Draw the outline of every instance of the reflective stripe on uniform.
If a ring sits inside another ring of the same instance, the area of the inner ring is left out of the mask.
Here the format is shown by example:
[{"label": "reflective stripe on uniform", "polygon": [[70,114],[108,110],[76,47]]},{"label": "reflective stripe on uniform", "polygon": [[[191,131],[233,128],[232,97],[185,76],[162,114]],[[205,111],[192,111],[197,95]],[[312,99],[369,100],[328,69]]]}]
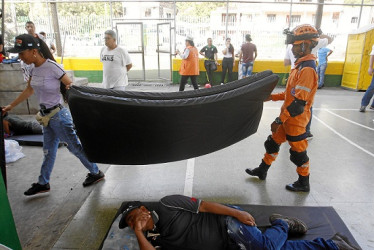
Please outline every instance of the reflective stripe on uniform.
[{"label": "reflective stripe on uniform", "polygon": [[295,89],[299,89],[304,90],[308,92],[311,92],[311,89],[304,86],[296,85]]}]

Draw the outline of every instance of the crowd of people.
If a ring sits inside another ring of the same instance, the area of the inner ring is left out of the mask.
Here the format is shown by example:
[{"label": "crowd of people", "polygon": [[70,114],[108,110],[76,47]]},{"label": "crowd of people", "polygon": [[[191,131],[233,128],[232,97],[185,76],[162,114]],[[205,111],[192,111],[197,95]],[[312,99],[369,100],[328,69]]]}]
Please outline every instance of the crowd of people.
[{"label": "crowd of people", "polygon": [[[256,46],[252,41],[251,35],[247,34],[245,37],[245,41],[242,45],[239,53],[235,55],[235,50],[230,38],[227,38],[225,42],[225,46],[222,50],[223,57],[222,62],[222,71],[220,81],[221,85],[234,80],[233,69],[235,66],[235,56],[239,57],[239,63],[241,67],[242,74],[238,78],[244,78],[249,76],[252,74],[254,62],[257,56],[257,50]],[[195,53],[190,54],[190,50],[197,51],[194,45],[193,37],[189,36],[185,39],[186,47],[182,54],[178,49],[175,53],[182,58],[181,66],[179,72],[181,76],[180,91],[183,91],[189,77],[194,88],[194,89],[198,89],[197,78],[200,74],[199,67],[199,56]],[[219,65],[218,58],[218,50],[216,46],[214,46],[212,38],[207,38],[207,45],[202,48],[199,53],[204,57],[204,65],[206,72],[206,84],[204,85],[210,87],[215,84],[213,72],[217,70]],[[227,75],[227,82],[226,79],[226,73]],[[189,70],[193,68],[195,70]]]}]

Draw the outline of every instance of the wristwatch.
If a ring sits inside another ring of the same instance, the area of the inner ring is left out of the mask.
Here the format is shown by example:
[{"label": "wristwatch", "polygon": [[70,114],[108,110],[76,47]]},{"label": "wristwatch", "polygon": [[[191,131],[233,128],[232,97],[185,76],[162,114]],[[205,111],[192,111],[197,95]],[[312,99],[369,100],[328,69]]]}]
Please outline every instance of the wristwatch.
[{"label": "wristwatch", "polygon": [[279,117],[276,117],[275,122],[277,124],[283,124],[283,123]]}]

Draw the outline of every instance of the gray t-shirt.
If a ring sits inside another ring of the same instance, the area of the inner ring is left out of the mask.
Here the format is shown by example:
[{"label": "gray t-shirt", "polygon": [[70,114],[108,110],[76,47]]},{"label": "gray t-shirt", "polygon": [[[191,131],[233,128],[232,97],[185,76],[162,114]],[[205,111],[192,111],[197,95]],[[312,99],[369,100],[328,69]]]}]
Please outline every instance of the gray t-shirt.
[{"label": "gray t-shirt", "polygon": [[44,104],[46,108],[50,108],[59,104],[62,102],[62,97],[60,91],[60,81],[62,77],[66,74],[59,64],[49,59],[47,59],[41,66],[32,68],[30,72],[31,82],[31,86],[34,90],[40,104]]}]

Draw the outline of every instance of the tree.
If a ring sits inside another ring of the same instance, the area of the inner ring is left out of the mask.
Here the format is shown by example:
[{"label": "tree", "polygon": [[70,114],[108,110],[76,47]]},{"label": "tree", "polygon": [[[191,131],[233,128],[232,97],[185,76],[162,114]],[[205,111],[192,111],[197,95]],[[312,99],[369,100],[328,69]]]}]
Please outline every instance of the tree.
[{"label": "tree", "polygon": [[[92,2],[86,3],[80,2],[78,3],[59,3],[58,5],[58,9],[59,15],[66,16],[88,16],[93,14],[98,15],[109,15],[110,13],[110,3],[108,2]],[[114,2],[116,3],[112,3],[113,16],[114,15],[119,15],[123,12],[122,8],[122,4],[118,2]]]},{"label": "tree", "polygon": [[217,2],[219,3],[213,2],[198,2],[194,3],[190,2],[178,2],[176,4],[178,11],[178,15],[187,16],[189,16],[210,17],[211,11],[213,11],[220,7],[222,7],[226,5],[226,3],[224,2]]}]

